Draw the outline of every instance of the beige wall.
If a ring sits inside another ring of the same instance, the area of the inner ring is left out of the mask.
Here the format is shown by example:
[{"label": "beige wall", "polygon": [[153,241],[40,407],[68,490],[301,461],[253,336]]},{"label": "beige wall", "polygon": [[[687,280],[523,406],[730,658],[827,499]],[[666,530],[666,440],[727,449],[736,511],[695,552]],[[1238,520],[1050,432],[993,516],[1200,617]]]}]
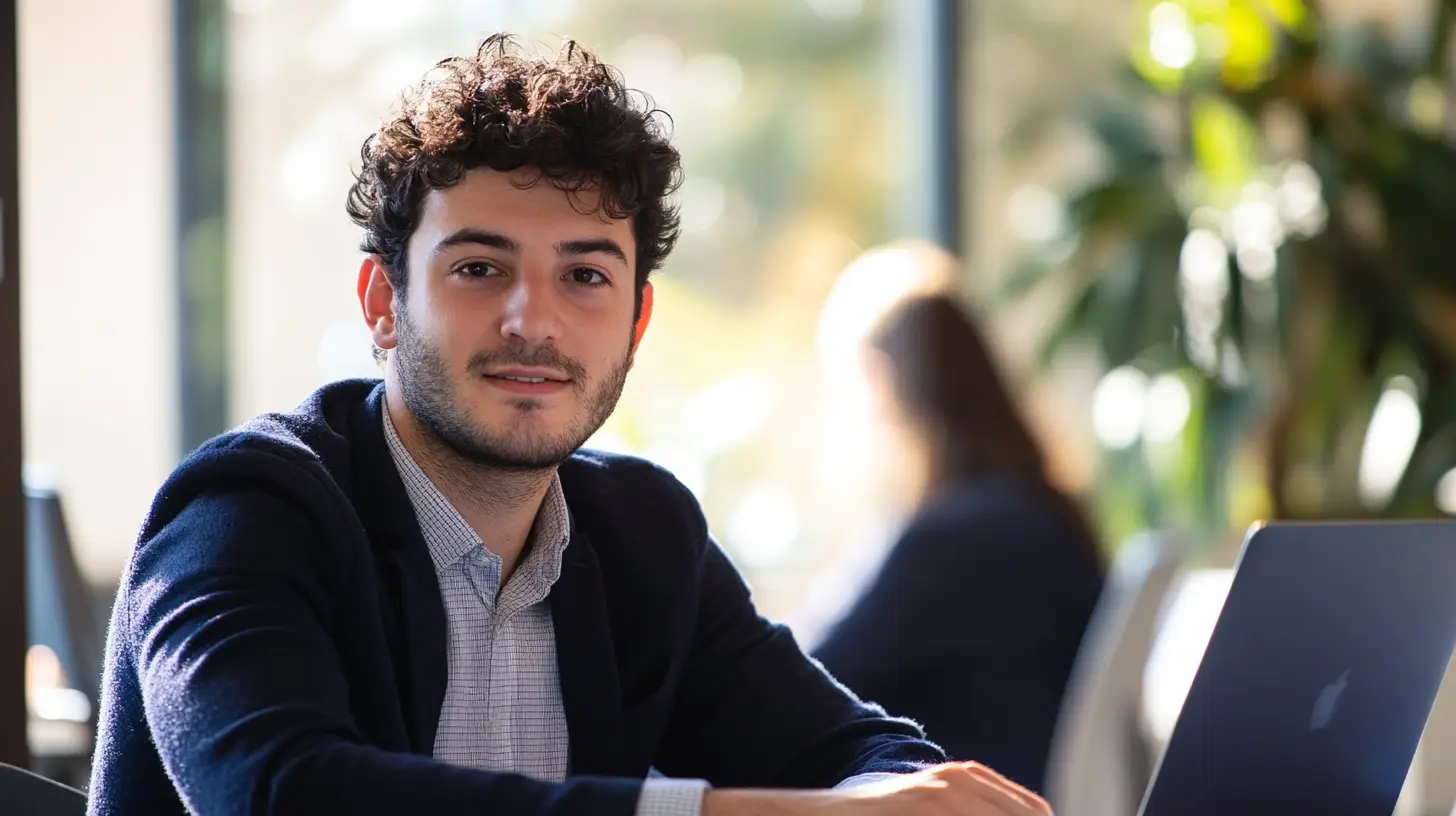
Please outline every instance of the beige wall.
[{"label": "beige wall", "polygon": [[171,223],[170,3],[165,0],[21,0],[18,6],[19,30],[24,445],[27,464],[43,466],[60,483],[82,569],[95,582],[110,582],[122,566],[151,497],[174,462],[174,391]]}]

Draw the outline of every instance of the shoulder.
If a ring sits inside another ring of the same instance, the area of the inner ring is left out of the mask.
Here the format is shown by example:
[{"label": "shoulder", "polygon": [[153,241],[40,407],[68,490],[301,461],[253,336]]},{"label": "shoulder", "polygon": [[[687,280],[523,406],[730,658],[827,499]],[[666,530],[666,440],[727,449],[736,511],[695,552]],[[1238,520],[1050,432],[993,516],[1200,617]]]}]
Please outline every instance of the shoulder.
[{"label": "shoulder", "polygon": [[1018,565],[1027,569],[1040,569],[1047,560],[1060,560],[1082,549],[1083,532],[1071,516],[1068,504],[1050,492],[1050,488],[1005,478],[989,478],[965,482],[954,487],[926,507],[906,525],[894,549],[895,560],[923,565],[933,569],[953,565],[1001,563],[1008,568]]},{"label": "shoulder", "polygon": [[668,470],[647,460],[633,456],[582,449],[561,465],[559,473],[575,529],[581,529],[604,560],[619,559],[647,567],[653,571],[694,569],[710,543],[706,521],[696,496]]},{"label": "shoulder", "polygon": [[564,492],[573,512],[639,517],[643,515],[660,518],[662,522],[703,526],[704,522],[697,498],[668,470],[648,460],[634,456],[591,450],[580,450],[561,466],[560,473]]},{"label": "shoulder", "polygon": [[907,527],[907,531],[929,532],[984,527],[1004,528],[1025,525],[1034,526],[1053,525],[1060,521],[1057,509],[1057,502],[1049,488],[1008,477],[984,477],[963,481],[950,487],[923,507]]},{"label": "shoulder", "polygon": [[346,574],[348,565],[356,562],[363,530],[347,488],[353,445],[367,419],[368,399],[375,387],[364,380],[326,386],[293,411],[261,415],[199,446],[177,466],[157,492],[140,532],[122,581],[138,598],[173,587],[194,585],[206,576]]},{"label": "shoulder", "polygon": [[167,524],[185,509],[214,509],[229,503],[199,500],[232,494],[252,494],[255,502],[270,497],[306,510],[324,510],[335,513],[346,510],[352,443],[366,420],[378,386],[374,381],[358,380],[331,384],[319,390],[292,411],[262,414],[204,443],[178,464],[157,492],[141,532],[144,539]]}]

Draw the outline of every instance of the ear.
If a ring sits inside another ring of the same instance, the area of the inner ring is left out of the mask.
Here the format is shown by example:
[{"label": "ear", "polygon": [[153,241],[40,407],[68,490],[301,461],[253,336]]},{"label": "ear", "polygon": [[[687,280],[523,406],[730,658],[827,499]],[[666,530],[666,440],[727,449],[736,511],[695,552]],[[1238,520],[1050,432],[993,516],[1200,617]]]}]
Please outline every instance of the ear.
[{"label": "ear", "polygon": [[635,353],[640,344],[649,324],[652,315],[654,299],[653,285],[649,282],[644,285],[640,311],[634,329],[633,339],[630,352],[635,362]]},{"label": "ear", "polygon": [[387,350],[395,347],[394,286],[390,283],[383,260],[377,255],[370,255],[364,259],[358,272],[357,291],[362,311],[375,345],[379,348]]}]

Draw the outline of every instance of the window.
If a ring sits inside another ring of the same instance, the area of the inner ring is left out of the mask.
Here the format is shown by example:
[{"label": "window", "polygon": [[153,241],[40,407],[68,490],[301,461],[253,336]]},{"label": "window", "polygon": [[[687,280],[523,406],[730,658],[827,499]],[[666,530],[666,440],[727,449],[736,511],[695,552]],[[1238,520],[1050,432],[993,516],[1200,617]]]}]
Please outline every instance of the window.
[{"label": "window", "polygon": [[324,381],[351,375],[378,376],[353,291],[358,235],[342,209],[360,144],[402,89],[442,56],[468,49],[491,31],[512,31],[528,46],[554,51],[568,34],[612,64],[670,114],[687,175],[680,197],[684,237],[655,282],[658,308],[619,408],[591,445],[647,456],[674,471],[701,498],[712,528],[754,582],[765,611],[783,614],[797,601],[805,577],[866,519],[826,482],[825,445],[815,432],[824,414],[815,353],[817,313],[836,276],[862,249],[924,227],[913,202],[924,180],[911,146],[918,114],[904,15],[912,5],[885,0],[762,0],[563,2],[415,2],[232,0],[228,22],[231,61],[229,242],[231,414],[234,420],[292,405]]}]

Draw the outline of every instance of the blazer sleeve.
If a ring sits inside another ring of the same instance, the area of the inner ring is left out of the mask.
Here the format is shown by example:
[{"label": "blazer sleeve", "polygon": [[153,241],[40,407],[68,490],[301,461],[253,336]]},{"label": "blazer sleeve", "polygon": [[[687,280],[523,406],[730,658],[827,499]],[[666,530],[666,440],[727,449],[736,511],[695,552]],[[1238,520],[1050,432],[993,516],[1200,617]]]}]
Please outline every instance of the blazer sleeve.
[{"label": "blazer sleeve", "polygon": [[190,811],[213,814],[300,813],[416,814],[632,814],[641,790],[640,781],[582,777],[559,784],[453,766],[417,755],[388,752],[363,743],[348,710],[349,689],[329,627],[347,625],[326,586],[348,578],[349,563],[330,563],[323,537],[297,505],[268,492],[241,490],[197,497],[138,549],[122,588],[126,609],[125,635],[138,677],[147,723],[166,770]]},{"label": "blazer sleeve", "polygon": [[921,729],[909,721],[887,717],[880,708],[862,703],[804,654],[786,627],[772,624],[757,613],[745,582],[720,548],[704,534],[706,544],[697,567],[700,596],[692,643],[656,767],[670,776],[703,778],[720,787],[828,788],[858,774],[910,772],[945,760],[939,748],[925,741]]}]

